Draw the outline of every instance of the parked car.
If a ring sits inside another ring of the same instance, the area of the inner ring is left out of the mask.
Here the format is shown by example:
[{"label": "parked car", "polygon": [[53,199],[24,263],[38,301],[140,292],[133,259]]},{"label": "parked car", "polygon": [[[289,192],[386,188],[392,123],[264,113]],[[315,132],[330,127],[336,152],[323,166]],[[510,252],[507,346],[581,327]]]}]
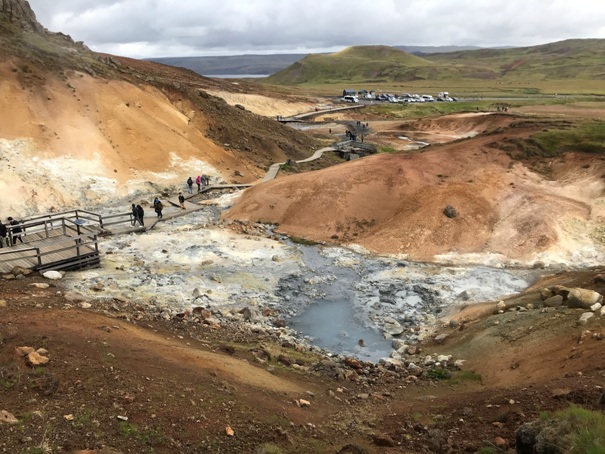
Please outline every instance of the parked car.
[{"label": "parked car", "polygon": [[358,97],[356,96],[350,95],[346,95],[341,99],[343,102],[358,103],[359,101]]},{"label": "parked car", "polygon": [[433,102],[435,101],[433,97],[430,95],[422,95],[421,97],[423,100],[423,102]]}]

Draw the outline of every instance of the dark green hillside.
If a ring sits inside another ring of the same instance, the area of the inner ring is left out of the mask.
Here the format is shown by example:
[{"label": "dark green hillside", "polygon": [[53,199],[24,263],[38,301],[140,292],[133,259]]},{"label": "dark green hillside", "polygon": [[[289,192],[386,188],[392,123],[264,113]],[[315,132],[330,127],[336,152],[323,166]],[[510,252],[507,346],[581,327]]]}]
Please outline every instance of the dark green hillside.
[{"label": "dark green hillside", "polygon": [[492,72],[503,78],[528,78],[532,80],[559,79],[605,79],[605,39],[574,39],[536,46],[519,48],[499,49],[484,49],[425,55],[426,59],[438,64],[451,64],[458,66],[482,68],[486,71]]},{"label": "dark green hillside", "polygon": [[433,64],[427,60],[388,46],[355,46],[334,54],[320,54],[310,55],[265,80],[268,83],[288,85],[326,83],[349,81],[353,82],[391,80],[408,80],[415,77],[416,71],[422,71],[430,75]]}]

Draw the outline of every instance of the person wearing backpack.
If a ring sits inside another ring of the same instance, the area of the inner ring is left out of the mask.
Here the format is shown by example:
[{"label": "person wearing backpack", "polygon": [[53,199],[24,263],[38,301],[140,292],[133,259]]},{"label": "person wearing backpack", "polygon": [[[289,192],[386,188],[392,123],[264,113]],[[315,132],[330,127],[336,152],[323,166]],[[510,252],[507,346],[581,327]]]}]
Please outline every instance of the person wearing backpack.
[{"label": "person wearing backpack", "polygon": [[11,239],[12,245],[16,245],[17,240],[18,240],[23,244],[24,242],[21,235],[23,230],[19,224],[19,221],[16,220],[11,217],[7,218],[12,228],[12,241]]},{"label": "person wearing backpack", "polygon": [[157,214],[157,218],[161,218],[163,217],[162,212],[163,206],[161,202],[157,196],[154,200],[154,210]]},{"label": "person wearing backpack", "polygon": [[188,191],[190,195],[191,194],[193,193],[193,181],[191,177],[190,176],[187,180]]},{"label": "person wearing backpack", "polygon": [[180,204],[180,208],[184,210],[186,209],[185,204],[184,206],[185,198],[182,193],[179,193],[178,199]]}]

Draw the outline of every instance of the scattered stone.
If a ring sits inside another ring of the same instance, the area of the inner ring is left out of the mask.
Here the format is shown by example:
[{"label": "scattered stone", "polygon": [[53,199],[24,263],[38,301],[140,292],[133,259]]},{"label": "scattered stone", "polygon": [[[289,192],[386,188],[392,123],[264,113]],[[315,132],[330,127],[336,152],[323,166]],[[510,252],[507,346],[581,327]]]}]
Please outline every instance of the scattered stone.
[{"label": "scattered stone", "polygon": [[5,410],[1,410],[3,411],[0,411],[0,424],[4,423],[7,424],[15,424],[19,422],[11,413]]},{"label": "scattered stone", "polygon": [[119,415],[115,417],[117,418],[117,419],[121,421],[128,421],[128,417],[126,416]]},{"label": "scattered stone", "polygon": [[448,336],[449,338],[449,334],[444,334],[446,333],[438,335],[434,338],[435,342],[439,344],[443,343]]},{"label": "scattered stone", "polygon": [[234,430],[232,429],[230,425],[227,425],[225,429],[225,432],[227,436],[232,437],[234,436]]},{"label": "scattered stone", "polygon": [[47,279],[54,280],[59,280],[63,278],[63,274],[62,273],[58,271],[50,270],[51,271],[46,271],[41,275]]},{"label": "scattered stone", "polygon": [[35,351],[35,349],[31,347],[24,346],[22,347],[17,347],[15,350],[18,356],[24,357]]},{"label": "scattered stone", "polygon": [[505,311],[507,308],[506,303],[503,301],[499,301],[496,305],[496,310],[499,311]]},{"label": "scattered stone", "polygon": [[399,322],[398,323],[395,319],[388,317],[384,320],[383,330],[384,332],[393,336],[401,335],[404,331],[404,329]]},{"label": "scattered stone", "polygon": [[64,419],[67,421],[73,421],[74,417],[73,414],[66,414],[68,415],[64,415]]},{"label": "scattered stone", "polygon": [[303,399],[298,399],[297,401],[296,399],[296,403],[299,407],[303,408],[306,407],[310,407],[311,405],[310,401]]},{"label": "scattered stone", "polygon": [[36,350],[36,353],[43,356],[47,356],[49,352],[48,351],[48,350],[44,348],[40,348]]},{"label": "scattered stone", "polygon": [[559,307],[563,305],[563,297],[560,295],[556,295],[551,297],[546,298],[543,302],[544,307]]},{"label": "scattered stone", "polygon": [[457,217],[458,214],[456,209],[453,206],[449,205],[443,210],[444,215],[445,215],[449,218],[453,218]]},{"label": "scattered stone", "polygon": [[8,307],[7,306],[7,302],[5,300],[1,299],[0,300],[0,308]]},{"label": "scattered stone", "polygon": [[42,289],[46,289],[50,287],[50,285],[46,283],[30,283],[29,286],[35,288]]},{"label": "scattered stone", "polygon": [[590,309],[592,312],[596,312],[598,311],[603,307],[601,303],[596,303],[590,307]]},{"label": "scattered stone", "polygon": [[587,323],[589,319],[590,319],[594,317],[594,313],[592,312],[586,312],[581,315],[579,320],[578,323],[582,325]]},{"label": "scattered stone", "polygon": [[92,304],[86,302],[82,302],[81,304],[80,302],[80,307],[84,309],[88,309],[92,307]]},{"label": "scattered stone", "polygon": [[349,444],[345,446],[341,449],[341,450],[336,453],[338,454],[370,454],[368,450],[362,447],[355,445]]},{"label": "scattered stone", "polygon": [[498,436],[494,439],[494,443],[498,448],[502,449],[506,449],[508,446],[508,445],[507,441],[503,439],[504,438]]},{"label": "scattered stone", "polygon": [[396,446],[396,443],[389,434],[377,434],[372,436],[373,440],[373,441],[376,446],[387,447],[392,447]]},{"label": "scattered stone", "polygon": [[34,351],[32,351],[27,355],[26,360],[27,365],[31,367],[39,366],[41,365],[45,365],[49,362],[49,358],[43,356]]}]

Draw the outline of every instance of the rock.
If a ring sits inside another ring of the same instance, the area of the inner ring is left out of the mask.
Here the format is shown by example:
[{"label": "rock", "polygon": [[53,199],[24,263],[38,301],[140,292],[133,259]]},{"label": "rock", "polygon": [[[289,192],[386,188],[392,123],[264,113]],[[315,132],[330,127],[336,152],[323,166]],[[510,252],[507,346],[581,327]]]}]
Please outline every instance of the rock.
[{"label": "rock", "polygon": [[499,301],[496,305],[496,311],[505,311],[507,308],[506,303],[503,302],[505,301]]},{"label": "rock", "polygon": [[406,347],[406,343],[404,340],[398,339],[393,339],[391,345],[393,349],[398,350]]},{"label": "rock", "polygon": [[449,218],[453,218],[457,217],[458,214],[456,209],[453,206],[449,205],[443,210],[443,214],[447,216]]},{"label": "rock", "polygon": [[545,288],[540,291],[540,295],[543,301],[553,296],[553,294],[550,289],[546,288]]},{"label": "rock", "polygon": [[600,311],[600,315],[601,317],[605,316],[605,306],[603,307],[602,307]]},{"label": "rock", "polygon": [[396,446],[396,443],[389,434],[376,434],[372,436],[373,442],[376,446],[387,447],[392,447]]},{"label": "rock", "polygon": [[358,370],[363,369],[363,366],[361,362],[355,358],[351,357],[347,357],[344,361],[345,366]]},{"label": "rock", "polygon": [[434,338],[435,342],[439,344],[443,343],[445,340],[449,335],[444,333],[439,335]]},{"label": "rock", "polygon": [[65,300],[71,303],[75,303],[82,302],[86,300],[86,297],[80,293],[73,291],[69,291],[64,294],[64,296]]},{"label": "rock", "polygon": [[17,347],[15,350],[18,356],[24,357],[31,353],[35,351],[35,349],[31,347],[24,346],[22,347]]},{"label": "rock", "polygon": [[449,321],[448,326],[453,329],[459,328],[460,324],[457,320],[453,320],[453,319]]},{"label": "rock", "polygon": [[296,400],[297,405],[302,408],[306,407],[310,407],[311,405],[310,401],[308,401],[304,399],[300,399]]},{"label": "rock", "polygon": [[232,437],[234,436],[234,430],[232,429],[230,425],[227,425],[225,429],[225,432],[227,436]]},{"label": "rock", "polygon": [[596,303],[601,303],[603,300],[603,296],[597,292],[591,290],[580,288],[574,288],[569,291],[567,298],[567,306],[571,308],[575,308],[590,309],[590,307]]},{"label": "rock", "polygon": [[1,410],[3,411],[0,411],[0,424],[15,424],[19,422],[11,413],[5,410]]},{"label": "rock", "polygon": [[506,449],[508,446],[508,445],[507,441],[503,439],[504,438],[498,436],[494,439],[494,443],[498,448],[502,449]]},{"label": "rock", "polygon": [[560,295],[557,295],[546,298],[543,302],[543,306],[546,307],[559,307],[563,305],[563,297]]},{"label": "rock", "polygon": [[47,279],[54,280],[58,280],[62,279],[63,275],[62,273],[58,271],[50,270],[51,271],[46,271],[42,273],[42,276],[46,278]]},{"label": "rock", "polygon": [[7,302],[5,300],[1,299],[0,300],[0,308],[8,307],[7,306]]},{"label": "rock", "polygon": [[35,288],[42,289],[46,289],[50,287],[50,285],[46,283],[30,283],[29,286]]},{"label": "rock", "polygon": [[533,454],[537,451],[534,450],[538,433],[534,423],[525,423],[518,428],[515,434],[515,446],[517,454]]},{"label": "rock", "polygon": [[81,304],[80,302],[80,307],[84,309],[88,309],[92,307],[92,304],[86,302],[82,302]]},{"label": "rock", "polygon": [[404,329],[399,322],[391,318],[388,318],[384,320],[383,331],[388,334],[395,336],[400,335],[404,332]]},{"label": "rock", "polygon": [[464,364],[465,361],[467,360],[459,359],[454,362],[454,366],[456,369],[461,370]]},{"label": "rock", "polygon": [[592,312],[586,312],[581,315],[579,320],[578,323],[582,325],[586,324],[588,321],[590,319],[594,317],[594,313]]},{"label": "rock", "polygon": [[593,312],[601,311],[599,310],[603,307],[601,303],[596,303],[590,307],[590,310]]},{"label": "rock", "polygon": [[43,356],[47,356],[49,352],[48,351],[48,350],[44,348],[40,348],[36,350],[36,353]]},{"label": "rock", "polygon": [[560,285],[556,285],[550,288],[551,292],[555,294],[555,295],[559,295],[563,296],[564,299],[566,299],[570,291],[570,289],[564,286]]},{"label": "rock", "polygon": [[32,351],[32,352],[28,354],[26,358],[26,362],[29,366],[33,367],[46,364],[50,361],[49,360],[48,358],[41,355],[34,351]]},{"label": "rock", "polygon": [[596,275],[593,280],[593,283],[605,283],[605,273],[600,273]]},{"label": "rock", "polygon": [[340,449],[336,454],[370,454],[370,452],[366,449],[362,447],[355,445],[349,444]]}]

